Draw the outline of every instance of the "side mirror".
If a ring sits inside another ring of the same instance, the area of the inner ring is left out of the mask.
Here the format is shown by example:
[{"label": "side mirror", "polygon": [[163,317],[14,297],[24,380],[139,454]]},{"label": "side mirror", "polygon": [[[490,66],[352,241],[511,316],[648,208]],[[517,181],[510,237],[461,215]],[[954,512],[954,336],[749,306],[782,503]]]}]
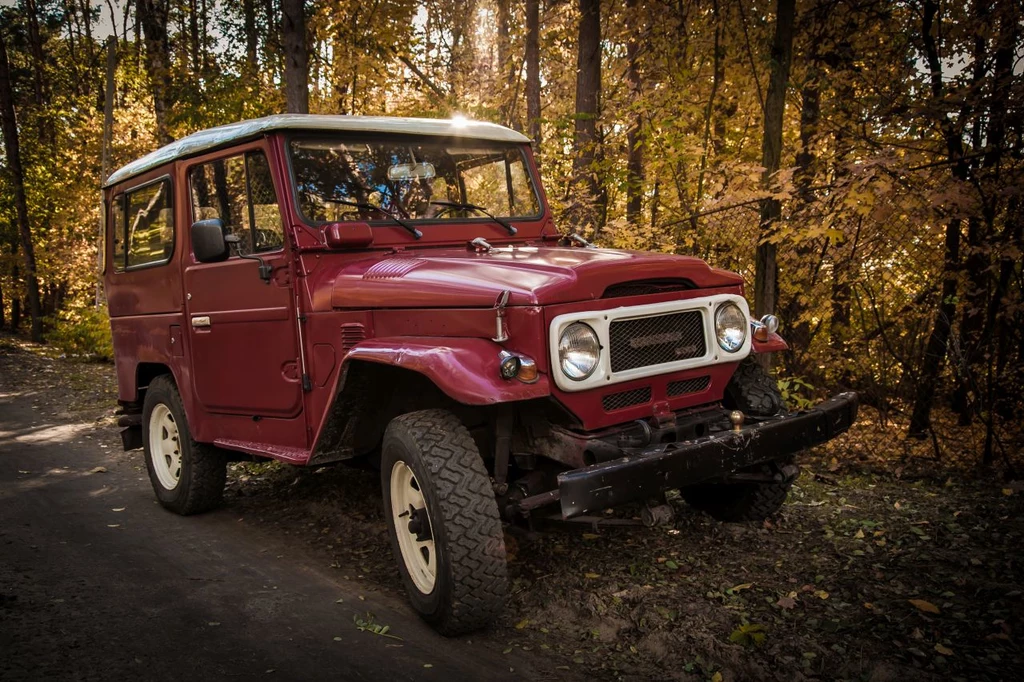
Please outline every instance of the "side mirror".
[{"label": "side mirror", "polygon": [[229,248],[224,232],[224,222],[218,218],[196,221],[191,227],[191,239],[193,252],[197,260],[202,263],[222,262],[229,257]]}]

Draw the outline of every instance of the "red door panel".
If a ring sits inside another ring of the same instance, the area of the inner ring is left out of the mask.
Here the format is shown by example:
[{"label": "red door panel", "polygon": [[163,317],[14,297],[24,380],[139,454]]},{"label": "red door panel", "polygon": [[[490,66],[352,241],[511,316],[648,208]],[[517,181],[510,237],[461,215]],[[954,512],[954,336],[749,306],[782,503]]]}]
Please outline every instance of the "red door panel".
[{"label": "red door panel", "polygon": [[[273,278],[269,284],[261,281],[255,261],[234,258],[222,263],[192,265],[185,270],[186,310],[191,346],[194,389],[199,403],[210,412],[291,418],[299,414],[302,405],[301,372],[298,366],[297,333],[292,289]],[[265,259],[275,267],[275,274],[288,267],[285,259],[279,254]]]}]

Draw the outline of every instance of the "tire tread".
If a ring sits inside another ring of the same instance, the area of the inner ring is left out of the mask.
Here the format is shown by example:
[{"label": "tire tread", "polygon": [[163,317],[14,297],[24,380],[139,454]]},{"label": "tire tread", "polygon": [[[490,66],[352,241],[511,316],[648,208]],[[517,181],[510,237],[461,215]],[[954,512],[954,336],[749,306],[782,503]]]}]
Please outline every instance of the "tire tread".
[{"label": "tire tread", "polygon": [[[172,378],[168,375],[161,375],[151,382],[147,391],[147,398],[166,392],[168,406],[172,408],[178,426],[180,439],[187,438],[191,454],[188,481],[179,481],[179,485],[186,484],[185,495],[172,502],[160,500],[162,505],[180,515],[186,516],[202,513],[221,505],[226,479],[226,460],[222,452],[215,446],[195,441],[192,437],[179,392]],[[148,428],[148,423],[144,423],[144,433]],[[154,480],[154,488],[158,485]],[[144,437],[148,438],[148,431]]]},{"label": "tire tread", "polygon": [[395,418],[387,429],[405,429],[419,445],[422,456],[436,486],[445,528],[452,575],[450,603],[443,605],[433,625],[442,635],[451,636],[477,630],[489,624],[503,609],[508,585],[506,557],[502,527],[490,479],[473,438],[457,416],[446,410],[432,409],[409,413]]}]

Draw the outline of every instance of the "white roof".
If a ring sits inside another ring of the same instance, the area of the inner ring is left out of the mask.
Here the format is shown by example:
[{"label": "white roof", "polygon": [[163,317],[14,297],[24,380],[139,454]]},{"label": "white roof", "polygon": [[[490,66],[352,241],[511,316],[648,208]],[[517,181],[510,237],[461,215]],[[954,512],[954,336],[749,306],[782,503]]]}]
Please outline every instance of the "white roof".
[{"label": "white roof", "polygon": [[126,165],[113,173],[103,185],[110,186],[145,172],[165,163],[197,154],[276,130],[310,130],[410,134],[466,138],[518,143],[529,142],[527,137],[506,127],[490,123],[460,119],[439,119],[334,115],[281,114],[215,127],[194,133],[169,144]]}]

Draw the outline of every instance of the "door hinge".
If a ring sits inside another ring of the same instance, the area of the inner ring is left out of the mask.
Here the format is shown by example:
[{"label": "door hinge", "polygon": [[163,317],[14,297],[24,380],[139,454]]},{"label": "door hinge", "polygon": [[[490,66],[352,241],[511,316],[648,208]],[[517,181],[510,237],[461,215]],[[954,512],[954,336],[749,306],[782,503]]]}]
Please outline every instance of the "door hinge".
[{"label": "door hinge", "polygon": [[302,387],[304,392],[312,392],[312,385],[310,377],[307,373],[303,373],[301,379]]}]

